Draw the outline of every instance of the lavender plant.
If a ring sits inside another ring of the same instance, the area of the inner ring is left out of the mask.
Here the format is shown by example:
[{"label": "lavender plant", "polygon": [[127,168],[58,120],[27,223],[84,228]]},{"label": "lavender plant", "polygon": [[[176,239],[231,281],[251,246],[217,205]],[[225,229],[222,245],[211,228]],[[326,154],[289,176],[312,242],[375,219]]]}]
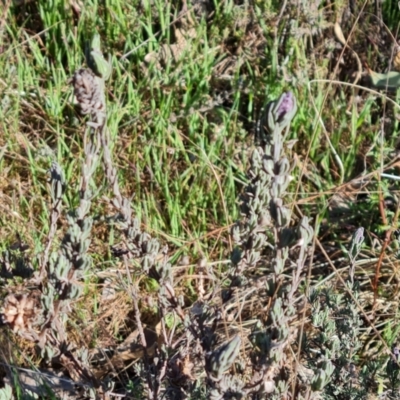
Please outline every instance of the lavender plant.
[{"label": "lavender plant", "polygon": [[[84,137],[84,160],[82,166],[82,172],[79,189],[79,207],[67,216],[69,228],[62,242],[59,254],[54,254],[49,264],[42,264],[42,271],[47,268],[48,282],[44,289],[43,296],[43,304],[46,315],[46,322],[41,330],[39,344],[43,348],[48,341],[47,335],[50,327],[58,334],[60,343],[66,340],[63,324],[57,319],[66,314],[63,309],[70,301],[79,297],[81,293],[81,286],[78,282],[90,267],[90,258],[88,254],[91,238],[91,232],[93,221],[90,215],[90,210],[93,194],[91,187],[92,183],[92,178],[97,168],[101,145],[100,136],[106,124],[106,105],[104,91],[104,74],[99,76],[89,69],[80,69],[75,73],[73,78],[74,92],[83,114],[88,115],[90,119]],[[59,216],[61,200],[65,186],[60,168],[55,166],[52,175],[52,190],[53,210],[51,218],[51,234],[53,234],[55,224]],[[99,36],[95,35],[92,43],[93,51],[99,51]],[[46,261],[47,249],[43,260]],[[52,332],[53,338],[57,335]]]},{"label": "lavender plant", "polygon": [[[342,396],[346,398],[361,398],[367,394],[365,385],[361,386],[357,385],[355,371],[357,363],[357,355],[362,345],[360,338],[362,322],[356,305],[351,297],[339,294],[327,288],[317,292],[313,292],[310,298],[312,305],[312,324],[318,329],[315,337],[305,338],[302,346],[310,359],[308,365],[316,371],[311,383],[313,390],[323,392],[324,398],[333,399]],[[354,297],[358,299],[358,290],[349,282]]]},{"label": "lavender plant", "polygon": [[[254,375],[251,384],[228,372],[238,359],[242,341],[240,335],[224,336],[216,333],[220,318],[215,310],[204,303],[191,318],[184,309],[183,297],[175,295],[172,267],[168,258],[168,249],[141,229],[139,220],[132,217],[130,200],[122,196],[112,158],[110,134],[107,127],[104,81],[109,75],[108,65],[100,54],[99,38],[95,37],[92,51],[88,53],[88,65],[97,64],[93,70],[83,69],[76,72],[73,79],[75,94],[83,113],[90,117],[84,139],[85,153],[79,190],[79,207],[67,216],[69,228],[63,239],[59,252],[49,255],[55,235],[57,222],[61,214],[62,199],[66,186],[60,166],[54,162],[51,171],[51,204],[50,230],[40,269],[42,316],[41,328],[36,340],[48,358],[57,357],[79,371],[78,376],[98,387],[98,383],[91,372],[85,354],[73,354],[66,343],[65,324],[70,302],[81,295],[80,280],[90,267],[89,249],[92,224],[90,209],[93,196],[93,177],[100,159],[101,147],[103,170],[114,195],[111,201],[118,213],[114,218],[124,237],[124,247],[112,248],[115,254],[123,257],[129,275],[132,265],[136,276],[145,275],[158,281],[158,311],[161,322],[160,343],[152,352],[151,359],[146,356],[148,347],[139,311],[137,278],[129,281],[135,312],[135,318],[144,355],[143,361],[136,367],[142,392],[147,398],[157,398],[164,393],[170,393],[172,389],[164,380],[167,375],[173,380],[182,379],[183,368],[192,358],[207,371],[206,390],[208,398],[221,399],[227,396],[241,397],[253,394],[263,395],[274,392],[280,395],[289,391],[285,379],[279,379],[284,369],[285,349],[297,332],[291,325],[296,315],[295,302],[313,232],[305,216],[295,227],[290,227],[291,212],[284,204],[284,194],[291,180],[289,159],[285,156],[284,138],[296,108],[296,101],[292,93],[285,93],[276,101],[269,104],[262,123],[264,147],[256,148],[251,158],[250,181],[243,200],[244,222],[233,229],[233,236],[238,246],[232,254],[231,290],[249,288],[251,274],[265,277],[264,284],[259,290],[269,302],[268,317],[255,325],[251,338],[254,347],[252,356]],[[177,349],[166,330],[165,317],[172,312],[185,328],[184,337]],[[196,351],[184,351],[184,344],[198,343]],[[195,389],[196,385],[185,385],[183,387]],[[32,308],[28,298],[22,300]],[[9,303],[15,306],[15,298]],[[290,283],[287,277],[291,271]],[[174,348],[173,357],[169,353]]]},{"label": "lavender plant", "polygon": [[287,395],[289,390],[285,376],[285,349],[292,342],[296,332],[293,322],[297,315],[295,304],[308,252],[308,247],[313,238],[313,230],[307,217],[302,217],[296,227],[291,227],[292,212],[284,203],[285,193],[292,179],[290,175],[290,162],[286,154],[285,139],[290,123],[297,110],[296,98],[288,91],[267,105],[258,125],[258,137],[263,145],[255,149],[252,155],[249,173],[250,183],[246,190],[242,205],[245,221],[233,228],[233,237],[238,247],[232,254],[232,287],[244,285],[250,273],[266,277],[264,289],[269,303],[267,308],[268,318],[257,323],[251,336],[254,347],[253,360],[257,372],[252,391],[261,394],[273,393],[277,396]]},{"label": "lavender plant", "polygon": [[[155,348],[158,359],[158,366],[152,365],[147,356],[147,351],[151,344],[147,343],[145,336],[138,303],[138,287],[137,282],[140,276],[147,276],[157,280],[159,285],[158,296],[158,307],[159,317],[162,321],[171,309],[178,314],[180,319],[185,319],[182,310],[183,300],[175,295],[171,265],[168,261],[168,247],[162,247],[159,241],[140,229],[140,222],[138,218],[133,218],[130,200],[122,195],[118,180],[118,172],[113,162],[112,155],[110,133],[105,123],[101,125],[98,121],[97,125],[101,128],[98,138],[103,150],[102,164],[105,175],[114,195],[110,202],[118,213],[113,219],[123,236],[121,243],[112,248],[113,254],[123,258],[129,275],[132,266],[134,271],[135,279],[130,279],[129,289],[134,305],[136,322],[144,355],[144,362],[139,365],[137,370],[143,395],[149,398],[158,398],[162,389],[161,381],[167,367],[167,355],[166,348]],[[110,76],[109,64],[104,59],[101,53],[99,39],[95,37],[91,51],[87,52],[88,65],[93,65],[94,70],[102,79],[106,79]],[[165,324],[163,323],[163,337],[166,338]]]},{"label": "lavender plant", "polygon": [[[78,357],[71,351],[66,332],[65,324],[70,310],[70,303],[81,295],[82,289],[80,281],[90,268],[90,259],[88,252],[91,240],[91,232],[93,221],[90,215],[90,209],[93,196],[93,177],[98,165],[101,142],[101,133],[106,124],[106,107],[104,89],[105,66],[98,54],[99,48],[99,38],[96,34],[93,40],[94,61],[101,66],[94,72],[89,69],[80,69],[74,74],[73,81],[75,95],[83,113],[89,115],[88,125],[84,138],[84,157],[79,188],[79,207],[67,215],[67,219],[69,227],[62,241],[59,251],[50,253],[57,229],[57,223],[62,211],[62,198],[66,189],[66,185],[61,168],[55,161],[50,170],[51,200],[50,228],[43,256],[39,258],[39,272],[34,281],[39,288],[41,308],[32,297],[32,293],[28,295],[10,297],[3,307],[3,321],[26,336],[37,342],[43,356],[50,360],[57,358],[75,378],[91,382],[95,386],[99,385],[87,366],[87,357],[83,357],[84,352]],[[39,328],[39,333],[35,328]]]},{"label": "lavender plant", "polygon": [[[311,382],[312,389],[320,392],[322,399],[362,399],[372,397],[378,392],[382,392],[379,398],[393,399],[398,398],[399,378],[398,348],[394,342],[386,367],[386,371],[382,372],[382,363],[377,360],[362,360],[359,356],[364,344],[362,337],[365,331],[364,324],[359,308],[361,289],[360,283],[355,276],[355,265],[364,241],[364,228],[357,229],[353,235],[348,255],[349,263],[349,273],[342,291],[327,287],[320,289],[312,290],[309,299],[311,306],[311,322],[314,329],[304,334],[301,346],[303,350],[304,363],[315,372]],[[379,388],[378,381],[387,382],[387,388],[385,392]]]}]

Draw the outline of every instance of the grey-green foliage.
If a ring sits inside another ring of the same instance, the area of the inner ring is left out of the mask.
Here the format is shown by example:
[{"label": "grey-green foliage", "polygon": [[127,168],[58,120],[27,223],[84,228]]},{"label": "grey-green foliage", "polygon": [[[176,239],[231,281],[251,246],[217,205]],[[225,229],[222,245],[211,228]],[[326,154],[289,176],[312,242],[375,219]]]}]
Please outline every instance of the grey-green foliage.
[{"label": "grey-green foliage", "polygon": [[4,387],[0,389],[0,400],[10,400],[14,399],[14,397],[12,393],[12,388],[10,385],[6,384],[5,385]]},{"label": "grey-green foliage", "polygon": [[[96,34],[86,54],[87,63],[94,73],[88,74],[78,74],[78,88],[75,92],[78,99],[83,105],[85,112],[91,114],[99,108],[99,112],[91,126],[95,128],[100,125],[99,134],[96,138],[101,145],[103,170],[109,186],[113,193],[111,202],[118,214],[112,219],[121,233],[123,238],[120,244],[112,247],[114,255],[123,258],[126,265],[133,267],[134,281],[130,282],[132,296],[137,303],[137,283],[139,275],[150,277],[158,282],[158,312],[161,318],[171,311],[175,311],[182,318],[183,296],[175,296],[172,268],[168,255],[168,246],[162,247],[159,241],[140,228],[140,222],[139,218],[133,218],[130,200],[122,196],[118,180],[118,171],[113,162],[111,140],[111,136],[105,122],[101,125],[106,118],[105,107],[98,107],[104,97],[99,95],[100,90],[93,90],[91,94],[84,92],[85,84],[91,82],[96,83],[99,79],[104,86],[104,81],[111,75],[111,64],[106,62],[101,54],[99,36]],[[158,398],[165,385],[160,382],[163,373],[159,366],[166,362],[168,355],[166,346],[162,346],[159,350],[158,367],[151,365],[146,361],[145,365],[141,364],[138,373],[140,387],[144,396]],[[139,330],[142,329],[139,309],[136,302],[136,320]]]},{"label": "grey-green foliage", "polygon": [[369,70],[369,75],[371,82],[372,86],[378,89],[381,89],[394,91],[400,87],[400,73],[396,71],[390,71],[386,73],[379,73]]},{"label": "grey-green foliage", "polygon": [[[64,319],[63,315],[66,311],[69,302],[77,298],[81,295],[82,286],[78,283],[85,272],[87,272],[90,266],[90,258],[87,253],[90,243],[90,237],[92,225],[92,218],[86,215],[89,212],[88,201],[83,202],[84,207],[80,207],[80,213],[74,212],[67,216],[67,219],[69,227],[62,241],[59,251],[52,253],[49,262],[45,265],[46,269],[46,283],[42,289],[42,300],[43,310],[46,317],[46,322],[42,330],[40,344],[43,349],[46,344],[47,338],[46,330],[50,328],[54,329],[54,334],[61,340],[65,340],[65,334],[61,328],[64,325],[56,321]],[[57,216],[61,212],[60,205],[60,200],[64,193],[65,185],[59,164],[53,163],[51,177],[51,187],[52,209],[57,211]]]},{"label": "grey-green foliage", "polygon": [[245,222],[236,226],[233,230],[233,237],[240,250],[240,257],[236,249],[232,256],[232,260],[236,267],[235,274],[239,278],[243,271],[256,267],[260,263],[262,254],[268,247],[276,252],[273,268],[276,274],[281,274],[288,255],[289,248],[299,239],[300,248],[305,249],[314,235],[306,217],[303,218],[298,229],[289,229],[288,226],[291,220],[291,210],[284,205],[283,197],[292,179],[290,175],[291,166],[287,156],[284,141],[285,131],[297,108],[296,100],[292,93],[288,92],[283,94],[278,100],[270,103],[266,108],[266,115],[261,118],[261,126],[263,130],[263,141],[265,146],[256,148],[251,157],[251,164],[248,174],[250,183],[245,192],[241,210],[245,216]]},{"label": "grey-green foliage", "polygon": [[[363,323],[357,306],[352,297],[348,294],[338,293],[329,288],[325,288],[319,291],[311,292],[310,299],[312,306],[311,321],[316,330],[315,336],[306,338],[302,346],[309,358],[308,366],[315,368],[316,374],[312,382],[313,389],[323,392],[324,398],[329,399],[345,398],[360,399],[367,395],[367,385],[359,383],[363,376],[357,377],[355,371],[358,364],[358,353],[363,345],[360,336]],[[355,299],[359,299],[359,289],[356,283],[347,282],[347,290],[351,292]]]},{"label": "grey-green foliage", "polygon": [[241,341],[239,336],[235,336],[234,338],[227,343],[222,345],[218,349],[214,350],[210,356],[208,369],[213,380],[217,380],[221,379],[225,371],[226,371],[230,368],[238,354],[239,353]]},{"label": "grey-green foliage", "polygon": [[243,381],[237,376],[224,375],[225,372],[232,366],[240,351],[241,340],[239,336],[235,336],[234,338],[213,351],[209,357],[207,368],[206,367],[210,381],[208,393],[210,399],[215,400],[226,398],[230,396],[234,398],[242,398],[245,394]]},{"label": "grey-green foliage", "polygon": [[92,39],[90,46],[87,47],[85,51],[86,59],[87,64],[92,71],[103,80],[107,80],[110,76],[112,71],[111,64],[110,60],[106,61],[101,50],[100,35],[97,33],[95,33]]},{"label": "grey-green foliage", "polygon": [[237,225],[233,230],[233,237],[238,247],[232,255],[232,285],[242,286],[247,283],[246,276],[250,271],[267,276],[265,290],[270,299],[269,314],[266,322],[259,322],[254,328],[251,338],[254,345],[254,361],[257,370],[265,373],[265,382],[256,389],[263,394],[274,392],[278,395],[282,395],[288,390],[286,382],[277,378],[284,363],[286,346],[296,330],[292,322],[297,314],[295,303],[307,255],[308,247],[313,238],[313,230],[307,217],[301,218],[297,226],[290,226],[292,219],[291,209],[285,205],[285,193],[292,179],[290,174],[291,168],[285,141],[289,125],[297,109],[296,99],[291,92],[283,93],[277,100],[268,103],[258,125],[258,139],[264,145],[255,149],[251,157],[251,164],[248,174],[250,181],[243,199],[242,209],[245,219],[243,223]]},{"label": "grey-green foliage", "polygon": [[234,399],[245,399],[248,391],[245,389],[245,385],[243,381],[239,375],[224,375],[218,383],[218,387],[209,386],[207,394],[208,396],[207,398],[211,400]]},{"label": "grey-green foliage", "polygon": [[389,382],[388,389],[382,398],[398,398],[399,381],[398,351],[394,344],[393,353],[387,364],[386,373],[382,374],[382,361],[377,360],[360,360],[359,354],[365,344],[362,338],[363,330],[363,324],[362,315],[359,310],[360,290],[359,282],[355,279],[354,268],[357,257],[360,253],[364,238],[364,228],[359,228],[354,232],[349,252],[349,274],[344,286],[341,291],[330,288],[325,288],[311,291],[309,298],[312,307],[311,312],[311,322],[315,331],[308,330],[304,334],[301,345],[307,367],[313,369],[315,374],[311,382],[312,388],[320,392],[322,399],[364,399],[371,395],[376,395],[379,391],[378,380]]},{"label": "grey-green foliage", "polygon": [[[41,329],[39,344],[45,354],[51,358],[59,352],[58,345],[66,340],[66,335],[64,326],[69,304],[72,300],[76,299],[81,295],[82,287],[78,282],[89,269],[91,264],[88,252],[91,241],[91,234],[93,222],[90,211],[93,195],[92,190],[94,174],[97,170],[101,143],[101,133],[106,127],[106,108],[103,77],[96,76],[93,71],[86,69],[76,71],[73,78],[74,92],[83,114],[90,115],[84,137],[84,156],[78,194],[79,194],[79,206],[67,215],[68,229],[64,236],[59,251],[55,252],[49,257],[49,250],[55,234],[57,221],[62,211],[62,199],[66,186],[61,168],[57,163],[53,163],[50,173],[51,177],[51,214],[49,238],[42,261],[40,278],[46,282],[42,288],[42,302],[45,322]],[[94,43],[98,41],[95,36]]]}]

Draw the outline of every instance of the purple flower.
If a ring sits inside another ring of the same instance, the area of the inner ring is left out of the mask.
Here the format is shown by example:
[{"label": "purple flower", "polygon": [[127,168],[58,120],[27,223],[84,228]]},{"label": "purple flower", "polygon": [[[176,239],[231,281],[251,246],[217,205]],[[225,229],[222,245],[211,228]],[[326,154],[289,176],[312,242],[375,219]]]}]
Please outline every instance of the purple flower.
[{"label": "purple flower", "polygon": [[292,92],[290,91],[282,94],[275,109],[275,121],[279,123],[284,119],[287,114],[291,114],[291,118],[293,116],[297,109],[296,101],[294,96]]},{"label": "purple flower", "polygon": [[293,118],[297,111],[297,102],[294,94],[290,91],[283,93],[279,98],[273,101],[269,102],[265,108],[265,114],[264,118],[261,123],[265,130],[270,134],[276,130],[281,131],[288,126]]}]

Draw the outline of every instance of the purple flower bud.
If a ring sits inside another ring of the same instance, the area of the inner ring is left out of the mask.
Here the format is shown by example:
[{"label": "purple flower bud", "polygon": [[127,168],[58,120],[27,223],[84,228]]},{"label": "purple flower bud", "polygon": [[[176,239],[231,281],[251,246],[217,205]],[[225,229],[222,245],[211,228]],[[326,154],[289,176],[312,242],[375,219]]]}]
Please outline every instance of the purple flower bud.
[{"label": "purple flower bud", "polygon": [[267,132],[271,134],[276,130],[281,131],[288,126],[293,118],[297,111],[297,103],[294,94],[290,91],[284,93],[276,100],[272,101],[268,103],[265,109],[265,113],[261,121],[261,124]]},{"label": "purple flower bud", "polygon": [[287,114],[294,115],[293,111],[295,112],[297,108],[295,97],[291,91],[282,94],[279,100],[275,110],[275,121],[279,123],[284,119]]}]

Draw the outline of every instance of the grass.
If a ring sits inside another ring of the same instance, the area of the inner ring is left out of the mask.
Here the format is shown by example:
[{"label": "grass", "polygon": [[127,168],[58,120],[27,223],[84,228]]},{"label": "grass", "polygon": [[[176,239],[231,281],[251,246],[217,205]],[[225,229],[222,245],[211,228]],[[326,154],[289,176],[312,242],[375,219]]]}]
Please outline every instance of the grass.
[{"label": "grass", "polygon": [[[382,72],[390,66],[392,41],[386,30],[396,35],[400,11],[394,1],[381,4],[384,26],[377,23],[374,6],[357,1],[355,11],[338,1],[335,9],[312,2],[295,7],[289,2],[281,16],[281,2],[205,1],[211,10],[207,17],[196,17],[190,1],[185,11],[184,2],[87,0],[83,3],[37,0],[24,3],[5,1],[0,17],[0,241],[3,268],[10,253],[13,267],[22,260],[36,270],[50,230],[50,196],[48,173],[52,161],[57,161],[64,171],[67,189],[62,201],[66,211],[79,206],[79,185],[84,152],[85,117],[80,115],[69,81],[75,71],[85,64],[84,50],[96,30],[101,36],[103,54],[110,55],[113,69],[111,78],[107,83],[107,124],[110,132],[112,153],[122,194],[127,197],[143,231],[168,246],[167,255],[179,284],[174,289],[188,308],[203,298],[201,286],[222,290],[230,285],[229,262],[234,245],[231,235],[232,226],[241,218],[239,197],[249,183],[247,173],[254,144],[256,122],[264,104],[289,89],[295,93],[299,109],[292,123],[288,139],[296,141],[290,153],[294,177],[286,200],[294,212],[292,226],[302,214],[311,217],[316,228],[311,272],[305,279],[305,287],[312,288],[320,280],[328,279],[325,284],[344,291],[333,263],[345,256],[354,230],[364,226],[367,236],[360,257],[359,279],[363,282],[360,304],[365,312],[375,311],[372,322],[389,347],[396,342],[398,331],[397,312],[385,309],[379,301],[369,301],[377,293],[396,307],[398,281],[397,240],[386,232],[397,230],[399,182],[380,177],[382,171],[396,175],[398,150],[398,94],[371,90],[365,74],[357,86],[352,86],[358,65],[351,51],[339,46],[332,33],[336,13],[342,13],[342,31],[349,36],[349,45],[372,70]],[[90,250],[92,269],[82,282],[85,290],[82,299],[74,303],[68,330],[76,346],[105,348],[107,334],[113,347],[125,339],[134,328],[135,293],[120,294],[130,287],[130,276],[121,260],[113,256],[112,248],[122,237],[110,203],[114,194],[100,166],[94,175],[91,214],[94,220]],[[161,287],[154,276],[140,276],[138,286],[142,318],[157,319],[158,308],[151,300]],[[117,291],[119,304],[114,315],[101,304],[108,273],[113,278],[112,289]],[[386,361],[375,354],[382,346],[375,334],[374,343],[357,351],[361,361],[373,353],[382,375]],[[0,280],[3,297],[27,284],[19,276]],[[132,368],[118,374],[127,387],[137,385],[140,373]],[[30,358],[35,351],[17,336],[8,335],[8,340],[19,344],[20,353]],[[58,222],[54,250],[61,243],[67,224],[64,215]],[[379,287],[373,286],[378,263],[362,264],[364,260],[380,258]],[[13,352],[2,348],[2,363],[12,364]],[[164,318],[169,329],[175,325],[172,312]],[[28,250],[18,253],[21,243],[27,244]],[[173,49],[181,39],[181,45],[173,57]],[[203,283],[202,278],[216,281]]]}]

